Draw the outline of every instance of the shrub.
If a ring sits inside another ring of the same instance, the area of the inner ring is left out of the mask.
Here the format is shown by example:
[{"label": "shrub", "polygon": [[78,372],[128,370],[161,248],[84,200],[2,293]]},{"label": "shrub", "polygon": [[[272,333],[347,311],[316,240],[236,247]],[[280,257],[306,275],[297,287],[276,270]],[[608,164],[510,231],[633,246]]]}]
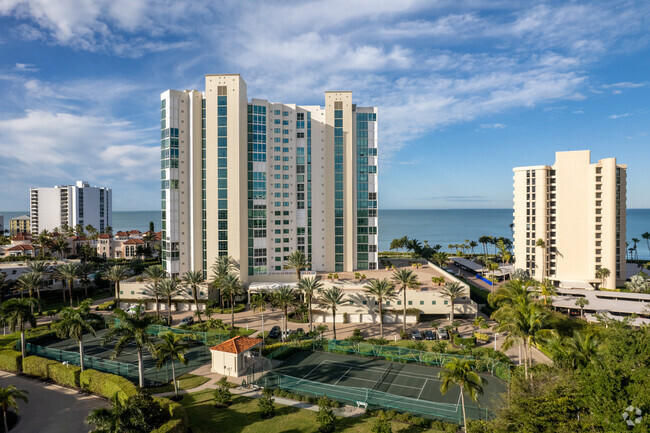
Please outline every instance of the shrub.
[{"label": "shrub", "polygon": [[117,393],[119,399],[124,402],[130,397],[137,395],[137,389],[135,385],[128,380],[122,377],[116,375],[100,372],[92,369],[88,369],[80,373],[80,384],[82,388],[90,392],[101,395],[110,399]]},{"label": "shrub", "polygon": [[388,420],[393,420],[396,416],[397,414],[398,413],[393,410],[389,410],[385,412],[385,415]]},{"label": "shrub", "polygon": [[183,406],[166,398],[154,397],[154,400],[158,402],[164,410],[169,412],[171,419],[161,426],[153,431],[152,433],[184,433],[188,430],[189,423],[186,412]]},{"label": "shrub", "polygon": [[454,345],[459,346],[463,346],[466,348],[472,348],[476,346],[476,338],[474,337],[470,337],[464,338],[457,334],[454,334],[453,341]]},{"label": "shrub", "polygon": [[431,425],[431,420],[426,418],[418,417],[412,417],[411,422],[414,425],[425,429],[430,427]]},{"label": "shrub", "polygon": [[343,315],[343,322],[344,324],[348,324],[349,322],[349,316],[347,312],[344,312]]},{"label": "shrub", "polygon": [[317,421],[319,425],[319,432],[326,433],[334,431],[335,427],[335,417],[332,408],[332,401],[325,396],[324,396],[318,400],[319,409],[317,413]]},{"label": "shrub", "polygon": [[49,371],[52,366],[59,363],[56,361],[36,356],[29,356],[23,359],[23,373],[27,375],[48,379],[49,377]]},{"label": "shrub", "polygon": [[490,340],[490,336],[489,335],[485,333],[476,332],[475,331],[474,336],[477,341],[486,342]]},{"label": "shrub", "polygon": [[55,382],[62,385],[72,387],[80,387],[80,378],[81,368],[77,366],[71,365],[64,365],[58,362],[49,366],[49,377]]},{"label": "shrub", "polygon": [[382,412],[377,418],[373,424],[371,428],[371,433],[392,433],[391,423],[386,418]]},{"label": "shrub", "polygon": [[0,350],[0,370],[12,372],[22,372],[22,355],[20,351],[10,350]]},{"label": "shrub", "polygon": [[396,415],[394,419],[397,421],[404,422],[410,422],[412,418],[412,415],[408,412],[403,412],[405,413],[400,413]]},{"label": "shrub", "polygon": [[267,419],[272,418],[275,414],[274,400],[272,396],[272,391],[268,388],[264,388],[261,396],[258,400],[257,404],[260,411],[260,415],[262,419]]},{"label": "shrub", "polygon": [[218,387],[214,391],[214,398],[218,407],[226,407],[230,405],[232,399],[232,395],[230,391],[230,387],[228,383],[227,379],[224,375],[217,383]]},{"label": "shrub", "polygon": [[408,339],[410,338],[410,334],[407,332],[403,330],[400,330],[399,332],[400,338],[404,340],[404,339]]},{"label": "shrub", "polygon": [[108,301],[98,305],[96,308],[96,310],[101,311],[106,311],[110,309],[114,304],[114,301]]}]

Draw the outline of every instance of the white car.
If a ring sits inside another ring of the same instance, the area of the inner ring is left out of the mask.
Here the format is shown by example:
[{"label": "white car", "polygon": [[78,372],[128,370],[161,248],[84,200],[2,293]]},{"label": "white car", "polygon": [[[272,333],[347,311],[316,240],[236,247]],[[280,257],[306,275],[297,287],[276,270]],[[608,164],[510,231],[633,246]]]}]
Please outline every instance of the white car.
[{"label": "white car", "polygon": [[128,308],[127,307],[126,313],[130,315],[136,314],[137,310],[140,307],[136,305],[137,306],[132,306]]}]

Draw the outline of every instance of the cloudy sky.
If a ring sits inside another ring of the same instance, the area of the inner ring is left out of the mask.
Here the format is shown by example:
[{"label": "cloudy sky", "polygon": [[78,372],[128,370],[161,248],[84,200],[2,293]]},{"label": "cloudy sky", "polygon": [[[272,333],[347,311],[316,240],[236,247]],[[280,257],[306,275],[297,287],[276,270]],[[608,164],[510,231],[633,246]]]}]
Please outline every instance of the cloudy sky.
[{"label": "cloudy sky", "polygon": [[205,73],[241,73],[248,84],[249,96],[290,103],[322,104],[324,90],[351,89],[358,104],[379,106],[380,144],[380,206],[384,208],[504,208],[512,206],[512,166],[554,163],[554,151],[592,149],[592,160],[613,156],[628,164],[628,206],[650,208],[650,45],[650,2],[629,0],[535,2],[499,0],[354,1],[340,0],[291,2],[148,0],[0,0],[0,203],[0,210],[28,210],[28,187],[70,183],[78,179],[113,188],[114,210],[158,209],[159,205],[159,94],[166,89],[203,89]]}]

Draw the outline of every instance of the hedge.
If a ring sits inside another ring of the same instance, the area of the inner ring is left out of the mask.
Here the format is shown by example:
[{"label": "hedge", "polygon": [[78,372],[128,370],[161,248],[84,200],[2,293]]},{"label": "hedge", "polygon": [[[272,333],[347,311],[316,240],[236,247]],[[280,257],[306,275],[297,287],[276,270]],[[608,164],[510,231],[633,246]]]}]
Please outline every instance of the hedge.
[{"label": "hedge", "polygon": [[110,399],[116,394],[123,403],[130,397],[137,395],[137,389],[135,385],[127,379],[119,376],[107,373],[103,373],[92,369],[88,369],[80,373],[80,385],[83,389],[93,393],[98,394]]},{"label": "hedge", "polygon": [[59,363],[56,361],[36,356],[29,356],[23,359],[23,373],[32,376],[41,377],[46,379],[50,377],[49,372],[51,366]]},{"label": "hedge", "polygon": [[152,433],[185,433],[189,426],[188,418],[185,410],[183,406],[166,398],[154,397],[154,400],[158,402],[164,409],[169,411],[171,418],[170,420],[158,428],[152,431]]},{"label": "hedge", "polygon": [[457,346],[463,346],[468,348],[472,348],[476,346],[476,337],[470,337],[464,338],[457,334],[455,334],[453,338],[453,344]]},{"label": "hedge", "polygon": [[22,372],[22,355],[20,351],[10,350],[0,350],[0,370],[12,372]]}]

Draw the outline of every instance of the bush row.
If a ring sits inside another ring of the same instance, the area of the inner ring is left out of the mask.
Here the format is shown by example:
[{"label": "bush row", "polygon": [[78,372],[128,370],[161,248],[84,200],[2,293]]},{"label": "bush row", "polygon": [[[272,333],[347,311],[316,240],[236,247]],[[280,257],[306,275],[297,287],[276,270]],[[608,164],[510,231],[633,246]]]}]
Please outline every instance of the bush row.
[{"label": "bush row", "polygon": [[44,379],[50,379],[55,382],[62,385],[72,387],[80,387],[80,367],[72,365],[64,365],[56,361],[36,356],[29,356],[23,359],[22,368],[24,374],[37,377]]},{"label": "bush row", "polygon": [[462,337],[458,334],[454,334],[453,339],[453,344],[459,347],[463,346],[467,348],[472,348],[476,346],[476,337]]},{"label": "bush row", "polygon": [[10,350],[0,350],[0,370],[12,372],[18,372],[22,371],[22,355],[20,351]]},{"label": "bush row", "polygon": [[130,397],[137,395],[137,389],[135,385],[127,379],[116,375],[97,371],[92,369],[84,370],[80,375],[80,387],[83,389],[93,393],[98,394],[110,399],[117,394],[117,398],[123,403]]},{"label": "bush row", "polygon": [[377,417],[384,415],[387,420],[392,420],[412,424],[418,427],[427,429],[431,428],[435,431],[454,433],[458,431],[458,426],[456,423],[452,423],[439,420],[431,420],[431,419],[414,416],[410,413],[406,412],[402,413],[391,410],[386,411],[380,410],[370,410],[365,413],[371,416]]},{"label": "bush row", "polygon": [[[282,389],[272,389],[272,394],[278,397],[285,398],[297,401],[301,401],[306,402],[312,404],[317,404],[320,397],[305,396],[298,394],[286,391]],[[332,408],[338,408],[342,406],[338,401],[332,400]]]}]

